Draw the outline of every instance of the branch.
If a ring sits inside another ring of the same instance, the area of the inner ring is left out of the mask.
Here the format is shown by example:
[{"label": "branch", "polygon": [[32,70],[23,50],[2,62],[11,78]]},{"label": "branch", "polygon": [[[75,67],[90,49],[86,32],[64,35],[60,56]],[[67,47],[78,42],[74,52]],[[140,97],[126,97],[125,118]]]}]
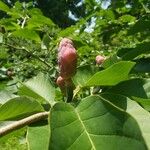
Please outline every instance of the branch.
[{"label": "branch", "polygon": [[51,68],[52,66],[41,58],[36,55],[35,55],[30,51],[24,47],[16,47],[7,43],[8,44],[4,43],[3,44],[10,47],[11,47],[15,49],[23,50],[30,54],[36,59],[40,61],[48,67]]},{"label": "branch", "polygon": [[21,120],[20,120],[8,125],[1,128],[0,129],[0,137],[1,137],[13,131],[14,130],[19,129],[25,126],[40,120],[43,119],[47,118],[49,114],[49,112],[42,112],[35,114]]},{"label": "branch", "polygon": [[23,20],[21,27],[22,28],[24,28],[26,21],[27,17],[24,17]]}]

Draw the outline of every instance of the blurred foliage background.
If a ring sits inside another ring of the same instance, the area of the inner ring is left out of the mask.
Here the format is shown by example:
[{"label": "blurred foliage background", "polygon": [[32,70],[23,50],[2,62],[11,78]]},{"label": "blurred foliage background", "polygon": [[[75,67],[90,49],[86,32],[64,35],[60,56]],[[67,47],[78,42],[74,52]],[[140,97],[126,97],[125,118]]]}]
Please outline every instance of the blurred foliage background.
[{"label": "blurred foliage background", "polygon": [[[79,55],[79,64],[95,63],[95,56],[98,54],[109,56],[114,54],[118,49],[125,48],[133,48],[140,44],[146,43],[146,49],[149,49],[149,36],[150,29],[149,27],[150,23],[149,19],[150,15],[150,2],[147,0],[130,1],[130,0],[115,1],[105,0],[53,0],[33,1],[29,0],[25,1],[11,0],[1,0],[0,3],[0,66],[0,76],[1,82],[9,81],[15,78],[22,80],[29,78],[36,74],[40,71],[45,72],[43,71],[49,72],[51,76],[55,78],[55,74],[57,74],[57,45],[61,38],[62,37],[69,37],[73,39]],[[141,58],[149,57],[149,55],[143,56]]]},{"label": "blurred foliage background", "polygon": [[58,75],[57,58],[57,49],[59,41],[63,37],[68,37],[73,39],[78,52],[79,57],[78,66],[89,64],[95,64],[95,56],[99,54],[104,55],[113,63],[120,60],[131,60],[136,61],[138,65],[136,69],[138,72],[139,76],[149,77],[150,65],[150,0],[123,0],[119,1],[115,0],[25,0],[0,0],[0,90],[7,90],[13,93],[17,92],[16,84],[17,82],[26,80],[36,75],[40,72],[48,73],[54,83]]}]

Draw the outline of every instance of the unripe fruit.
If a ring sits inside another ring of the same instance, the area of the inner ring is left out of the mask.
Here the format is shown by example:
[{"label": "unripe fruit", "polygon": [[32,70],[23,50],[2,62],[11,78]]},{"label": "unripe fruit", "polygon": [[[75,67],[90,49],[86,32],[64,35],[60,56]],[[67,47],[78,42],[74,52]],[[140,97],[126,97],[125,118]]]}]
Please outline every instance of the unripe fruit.
[{"label": "unripe fruit", "polygon": [[105,61],[105,57],[101,56],[102,55],[97,55],[96,58],[96,64],[100,65]]},{"label": "unripe fruit", "polygon": [[71,78],[75,73],[76,71],[77,59],[77,55],[76,50],[73,45],[73,42],[69,39],[65,38],[60,42],[58,56],[58,61],[60,72],[60,76],[64,78],[65,79]]},{"label": "unripe fruit", "polygon": [[[72,91],[74,87],[73,84],[72,80],[70,79],[72,78],[65,79],[60,76],[58,77],[56,82],[59,87],[60,88],[62,93],[63,93],[64,96],[66,96],[67,92],[68,91],[71,90]],[[70,90],[68,90],[68,89],[69,89]]]},{"label": "unripe fruit", "polygon": [[65,88],[65,80],[60,76],[58,77],[56,82],[58,86],[63,88],[64,86]]}]

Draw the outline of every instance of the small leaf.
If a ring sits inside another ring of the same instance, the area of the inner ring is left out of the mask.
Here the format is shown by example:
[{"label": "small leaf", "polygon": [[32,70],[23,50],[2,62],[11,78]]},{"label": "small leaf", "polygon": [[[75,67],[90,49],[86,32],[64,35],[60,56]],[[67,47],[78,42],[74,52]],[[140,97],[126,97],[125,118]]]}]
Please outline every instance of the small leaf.
[{"label": "small leaf", "polygon": [[3,43],[3,35],[4,34],[0,33],[0,44]]},{"label": "small leaf", "polygon": [[128,79],[128,75],[132,68],[135,64],[134,62],[130,62],[123,61],[119,62],[113,65],[106,69],[95,74],[87,81],[86,86],[110,86],[118,84],[118,83]]},{"label": "small leaf", "polygon": [[58,37],[61,37],[72,36],[74,32],[76,29],[74,26],[69,26],[71,27],[65,28],[65,29],[60,31],[58,35]]},{"label": "small leaf", "polygon": [[1,91],[0,92],[0,104],[3,104],[13,98],[17,97],[17,96],[5,90]]},{"label": "small leaf", "polygon": [[19,94],[21,95],[25,95],[31,97],[32,97],[38,101],[44,100],[45,101],[50,102],[48,103],[52,104],[54,103],[55,93],[55,88],[52,86],[49,78],[48,75],[45,75],[41,73],[39,74],[35,77],[34,78],[27,81],[28,82],[23,83],[23,87],[22,85],[19,89]]},{"label": "small leaf", "polygon": [[96,67],[95,69],[94,67],[89,65],[84,65],[86,66],[82,66],[78,68],[76,73],[74,77],[73,76],[73,80],[75,84],[75,85],[84,86],[87,81],[93,76],[96,71]]},{"label": "small leaf", "polygon": [[27,29],[23,28],[25,29],[20,29],[13,32],[12,31],[12,35],[17,37],[21,37],[25,39],[34,40],[32,41],[40,42],[41,41],[40,37],[35,31]]},{"label": "small leaf", "polygon": [[115,54],[113,55],[108,58],[102,63],[102,67],[105,68],[107,68],[116,63],[120,61],[120,58]]},{"label": "small leaf", "polygon": [[36,14],[33,15],[32,13],[33,16],[29,19],[27,27],[28,29],[39,28],[42,26],[48,25],[49,26],[54,26],[54,23],[48,18],[42,15]]},{"label": "small leaf", "polygon": [[45,34],[43,37],[41,46],[43,50],[44,49],[49,49],[49,44],[51,40],[51,39],[48,34]]},{"label": "small leaf", "polygon": [[11,10],[9,8],[4,2],[0,1],[0,10],[1,10],[7,13],[8,12]]},{"label": "small leaf", "polygon": [[124,23],[127,22],[135,22],[136,20],[137,19],[133,16],[129,15],[124,15],[120,17],[119,20],[120,21]]},{"label": "small leaf", "polygon": [[18,97],[14,98],[8,101],[2,105],[0,107],[0,120],[2,121],[7,120],[11,120],[15,118],[15,119],[18,118],[30,115],[34,113],[43,111],[43,109],[41,105],[36,101],[35,100],[30,98],[30,99],[26,97]]}]

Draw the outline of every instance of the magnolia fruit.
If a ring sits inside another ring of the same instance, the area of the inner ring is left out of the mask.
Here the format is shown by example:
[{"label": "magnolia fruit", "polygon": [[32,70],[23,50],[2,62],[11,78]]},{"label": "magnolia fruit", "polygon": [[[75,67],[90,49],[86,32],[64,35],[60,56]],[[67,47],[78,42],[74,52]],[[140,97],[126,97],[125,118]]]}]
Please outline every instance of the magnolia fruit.
[{"label": "magnolia fruit", "polygon": [[96,58],[96,64],[100,65],[105,61],[105,57],[101,56],[102,55],[97,55]]},{"label": "magnolia fruit", "polygon": [[71,78],[75,73],[76,71],[77,59],[77,55],[76,50],[73,45],[73,42],[69,39],[66,38],[62,39],[59,45],[58,60],[59,67],[60,71],[60,76],[64,78],[65,79]]},{"label": "magnolia fruit", "polygon": [[64,86],[65,88],[65,80],[60,76],[58,77],[56,82],[58,86],[63,88]]},{"label": "magnolia fruit", "polygon": [[66,95],[66,90],[65,79],[64,79],[60,76],[58,77],[56,82],[59,87],[60,88],[62,93],[65,95]]},{"label": "magnolia fruit", "polygon": [[64,95],[65,96],[66,96],[66,92],[67,88],[69,89],[73,89],[74,88],[73,83],[71,79],[72,78],[65,79],[60,76],[58,77],[56,82],[59,87]]},{"label": "magnolia fruit", "polygon": [[67,44],[73,45],[73,43],[70,39],[66,38],[64,38],[60,41],[59,48],[60,49],[64,46],[69,45]]}]

